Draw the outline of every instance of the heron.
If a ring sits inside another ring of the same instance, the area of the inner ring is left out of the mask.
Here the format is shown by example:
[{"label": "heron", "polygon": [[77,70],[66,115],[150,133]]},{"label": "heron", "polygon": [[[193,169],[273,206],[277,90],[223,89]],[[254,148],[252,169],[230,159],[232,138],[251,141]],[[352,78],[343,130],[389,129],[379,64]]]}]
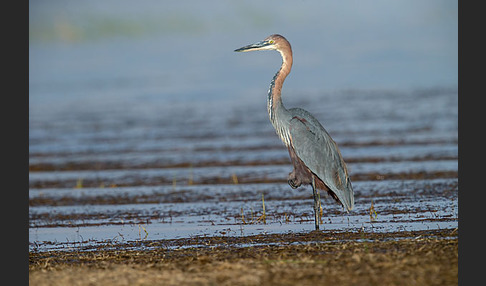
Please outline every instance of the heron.
[{"label": "heron", "polygon": [[235,52],[246,52],[264,50],[275,50],[279,52],[282,58],[282,63],[280,68],[276,73],[271,81],[267,96],[267,109],[270,120],[278,135],[288,150],[293,169],[288,176],[288,184],[294,189],[303,185],[311,185],[313,190],[315,229],[319,231],[319,216],[321,205],[319,190],[326,191],[336,202],[341,204],[348,213],[354,206],[354,193],[345,162],[336,143],[316,118],[309,112],[300,108],[286,109],[282,102],[281,93],[284,81],[291,71],[293,60],[291,45],[286,38],[278,34],[273,34],[261,41],[236,49]]}]

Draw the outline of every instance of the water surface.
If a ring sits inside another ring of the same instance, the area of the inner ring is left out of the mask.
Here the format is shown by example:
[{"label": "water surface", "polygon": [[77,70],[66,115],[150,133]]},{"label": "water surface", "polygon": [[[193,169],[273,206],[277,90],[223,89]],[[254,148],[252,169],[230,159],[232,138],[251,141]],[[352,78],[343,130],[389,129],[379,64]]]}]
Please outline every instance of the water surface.
[{"label": "water surface", "polygon": [[[286,183],[287,174],[292,170],[287,152],[269,122],[266,107],[266,93],[272,77],[281,62],[278,53],[236,54],[233,49],[259,40],[274,32],[282,33],[291,41],[295,58],[293,69],[284,86],[283,99],[287,107],[302,107],[314,114],[337,142],[348,166],[355,191],[356,208],[348,213],[323,193],[322,230],[394,232],[398,231],[454,228],[458,227],[457,143],[457,3],[409,1],[382,4],[382,10],[366,7],[358,11],[344,4],[325,2],[282,5],[276,8],[269,2],[228,3],[208,10],[198,1],[190,1],[192,5],[155,2],[143,5],[126,2],[95,1],[71,2],[61,5],[54,1],[31,2],[29,6],[29,234],[30,249],[45,250],[89,242],[169,239],[218,235],[244,236],[263,233],[307,232],[313,230],[312,195],[309,186],[293,190]],[[265,13],[271,7],[275,13]]]}]

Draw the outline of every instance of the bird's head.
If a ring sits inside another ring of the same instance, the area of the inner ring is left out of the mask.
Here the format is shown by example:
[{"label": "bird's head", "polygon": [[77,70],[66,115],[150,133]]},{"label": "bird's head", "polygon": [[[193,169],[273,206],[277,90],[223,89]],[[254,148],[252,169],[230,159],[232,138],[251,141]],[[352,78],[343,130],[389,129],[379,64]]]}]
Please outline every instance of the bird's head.
[{"label": "bird's head", "polygon": [[290,45],[286,39],[282,36],[277,34],[274,34],[269,36],[262,41],[260,41],[256,43],[245,46],[235,50],[235,52],[245,52],[263,50],[280,50],[282,49],[284,45],[286,45],[290,46]]}]

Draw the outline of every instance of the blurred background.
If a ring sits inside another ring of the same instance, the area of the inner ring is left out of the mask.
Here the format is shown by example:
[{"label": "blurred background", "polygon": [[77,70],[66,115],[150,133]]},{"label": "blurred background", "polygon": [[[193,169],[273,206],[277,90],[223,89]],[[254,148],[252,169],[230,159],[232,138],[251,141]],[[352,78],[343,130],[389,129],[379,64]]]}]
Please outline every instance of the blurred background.
[{"label": "blurred background", "polygon": [[458,14],[457,1],[308,1],[117,1],[67,1],[43,0],[29,2],[29,99],[31,116],[46,112],[45,107],[50,113],[65,109],[102,110],[106,111],[128,107],[145,108],[153,104],[183,102],[189,104],[211,101],[240,101],[251,96],[251,101],[260,100],[264,106],[269,82],[280,65],[280,56],[276,53],[235,54],[234,49],[260,40],[273,33],[282,34],[291,42],[294,54],[293,70],[284,87],[284,94],[291,94],[288,99],[299,94],[356,89],[407,90],[421,88],[458,88]]}]

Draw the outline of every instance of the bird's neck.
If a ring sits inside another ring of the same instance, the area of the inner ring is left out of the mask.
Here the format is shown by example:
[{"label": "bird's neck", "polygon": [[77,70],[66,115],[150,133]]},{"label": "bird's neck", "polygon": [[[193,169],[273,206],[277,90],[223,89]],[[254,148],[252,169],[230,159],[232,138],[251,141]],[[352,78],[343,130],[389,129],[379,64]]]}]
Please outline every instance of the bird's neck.
[{"label": "bird's neck", "polygon": [[268,96],[267,107],[270,119],[273,123],[276,110],[280,108],[286,109],[284,108],[281,98],[281,92],[284,81],[288,74],[290,73],[292,65],[292,52],[289,46],[289,48],[283,51],[279,51],[282,57],[282,64],[279,70],[274,76],[271,82],[270,87],[268,92]]},{"label": "bird's neck", "polygon": [[285,136],[282,124],[284,124],[277,119],[283,120],[282,116],[288,112],[284,106],[282,102],[281,96],[281,92],[284,80],[290,72],[292,65],[292,52],[290,46],[288,48],[283,50],[284,51],[279,51],[282,57],[282,64],[280,70],[276,73],[271,82],[270,87],[268,93],[267,108],[269,115],[270,120],[279,135],[286,145],[288,145],[288,140]]}]

